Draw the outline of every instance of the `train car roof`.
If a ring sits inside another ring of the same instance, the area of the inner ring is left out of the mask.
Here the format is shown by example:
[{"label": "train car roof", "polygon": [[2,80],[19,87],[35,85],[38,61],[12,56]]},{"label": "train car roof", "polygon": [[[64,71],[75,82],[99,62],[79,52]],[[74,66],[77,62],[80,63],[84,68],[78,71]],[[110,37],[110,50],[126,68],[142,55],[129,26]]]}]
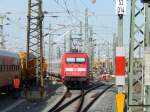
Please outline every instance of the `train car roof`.
[{"label": "train car roof", "polygon": [[18,54],[14,52],[12,52],[5,50],[0,50],[0,56],[6,56],[11,57],[18,58]]}]

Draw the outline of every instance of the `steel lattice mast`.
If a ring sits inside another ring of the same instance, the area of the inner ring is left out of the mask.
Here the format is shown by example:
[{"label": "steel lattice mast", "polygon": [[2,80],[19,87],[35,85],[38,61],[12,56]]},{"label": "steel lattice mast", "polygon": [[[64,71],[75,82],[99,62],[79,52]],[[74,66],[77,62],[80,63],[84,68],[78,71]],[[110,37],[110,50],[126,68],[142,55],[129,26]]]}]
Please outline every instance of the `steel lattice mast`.
[{"label": "steel lattice mast", "polygon": [[[139,58],[134,57],[138,54],[137,53],[138,51],[139,53],[142,47],[144,48],[144,37],[145,33],[144,31],[144,27],[146,24],[146,23],[144,24],[144,8],[142,4],[141,5],[140,0],[131,0],[131,16],[130,33],[130,39],[129,56],[129,79],[128,96],[129,94],[128,99],[129,111],[133,111],[133,108],[131,107],[142,107],[146,106],[144,99],[144,80],[143,69],[144,65],[143,64],[144,60],[140,57],[142,56],[140,54]],[[139,93],[137,93],[137,87],[140,87]],[[146,7],[145,10],[148,10]],[[140,21],[139,23],[139,19],[140,17]]]},{"label": "steel lattice mast", "polygon": [[4,27],[4,22],[3,24],[5,16],[1,15],[0,16],[0,49],[5,49],[4,40],[5,42],[4,37],[3,31]]},{"label": "steel lattice mast", "polygon": [[43,59],[43,37],[42,26],[44,15],[43,17],[42,6],[42,0],[28,0],[28,16],[27,33],[27,68],[29,68],[29,66],[30,68],[29,61],[31,58],[30,54],[32,53],[32,54],[36,56],[36,75],[38,80],[36,81],[40,80],[40,86],[43,88],[44,87],[43,82],[43,68],[42,70],[43,66],[42,67]]}]

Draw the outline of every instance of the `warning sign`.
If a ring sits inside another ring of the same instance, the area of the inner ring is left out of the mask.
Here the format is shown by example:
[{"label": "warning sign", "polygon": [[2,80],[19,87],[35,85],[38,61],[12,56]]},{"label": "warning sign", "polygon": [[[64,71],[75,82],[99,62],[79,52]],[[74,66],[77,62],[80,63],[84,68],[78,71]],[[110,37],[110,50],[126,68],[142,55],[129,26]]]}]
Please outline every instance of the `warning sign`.
[{"label": "warning sign", "polygon": [[150,47],[146,47],[144,53],[144,61],[145,65],[144,63],[145,67],[144,65],[145,69],[144,72],[145,70],[144,75],[144,84],[146,85],[150,85]]}]

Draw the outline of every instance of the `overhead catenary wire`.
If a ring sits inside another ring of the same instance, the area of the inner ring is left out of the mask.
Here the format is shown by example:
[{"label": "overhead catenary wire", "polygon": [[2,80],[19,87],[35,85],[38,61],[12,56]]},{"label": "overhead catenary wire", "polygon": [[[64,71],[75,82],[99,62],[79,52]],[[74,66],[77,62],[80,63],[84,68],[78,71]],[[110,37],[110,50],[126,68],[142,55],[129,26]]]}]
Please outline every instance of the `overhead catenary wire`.
[{"label": "overhead catenary wire", "polygon": [[65,7],[61,4],[60,3],[58,0],[54,0],[54,2],[58,4],[61,8],[65,10],[65,11],[69,16],[69,18],[72,22],[73,20],[73,18],[78,21],[82,21],[80,19],[73,15],[68,7],[67,0],[63,0],[63,2],[65,6]]}]

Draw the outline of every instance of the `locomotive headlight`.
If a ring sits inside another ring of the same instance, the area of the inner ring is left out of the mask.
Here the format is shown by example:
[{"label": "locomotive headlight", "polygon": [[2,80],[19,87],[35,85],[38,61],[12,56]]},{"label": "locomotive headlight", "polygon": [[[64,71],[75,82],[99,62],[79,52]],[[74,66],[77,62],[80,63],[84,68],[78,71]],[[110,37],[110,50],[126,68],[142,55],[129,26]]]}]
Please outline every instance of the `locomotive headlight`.
[{"label": "locomotive headlight", "polygon": [[87,71],[86,68],[78,68],[78,71],[83,71],[83,72]]},{"label": "locomotive headlight", "polygon": [[73,68],[65,68],[65,70],[66,72],[73,71]]}]

